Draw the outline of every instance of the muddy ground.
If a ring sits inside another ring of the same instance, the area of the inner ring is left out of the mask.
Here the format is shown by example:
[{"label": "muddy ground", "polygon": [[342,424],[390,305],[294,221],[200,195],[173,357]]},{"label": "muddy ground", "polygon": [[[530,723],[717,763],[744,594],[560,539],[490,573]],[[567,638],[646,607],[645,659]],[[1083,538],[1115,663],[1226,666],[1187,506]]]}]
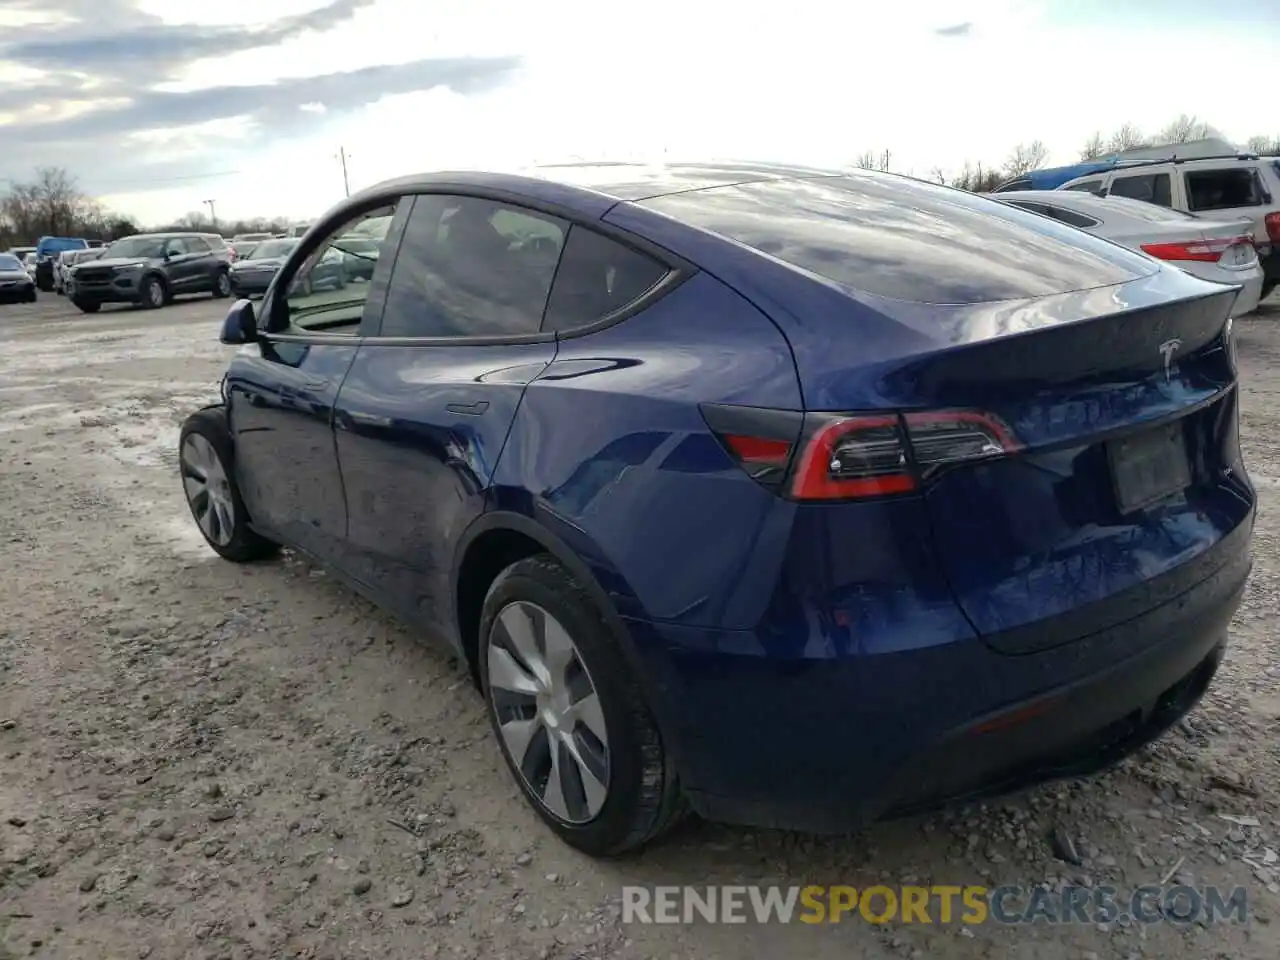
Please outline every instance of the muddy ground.
[{"label": "muddy ground", "polygon": [[[1268,958],[1280,956],[1279,663],[1274,653],[1280,517],[1280,303],[1240,326],[1244,392],[1243,438],[1261,500],[1255,572],[1217,685],[1185,724],[1108,776],[1039,789],[1003,802],[880,827],[855,840],[690,824],[637,859],[607,864],[588,861],[557,842],[524,806],[500,761],[477,698],[457,664],[296,558],[241,568],[215,558],[194,532],[176,477],[175,441],[180,418],[215,394],[229,351],[215,341],[224,304],[201,299],[155,312],[112,311],[85,318],[51,295],[37,306],[0,308],[0,958],[526,958],[978,958]],[[1247,887],[1251,919],[1244,925],[876,926],[854,919],[835,926],[652,926],[623,923],[619,909],[622,884],[691,883],[1110,883],[1122,888],[1162,882]],[[1080,864],[1059,860],[1048,837],[1056,828],[1075,845]],[[1256,819],[1257,827],[1224,820],[1221,814]]]}]

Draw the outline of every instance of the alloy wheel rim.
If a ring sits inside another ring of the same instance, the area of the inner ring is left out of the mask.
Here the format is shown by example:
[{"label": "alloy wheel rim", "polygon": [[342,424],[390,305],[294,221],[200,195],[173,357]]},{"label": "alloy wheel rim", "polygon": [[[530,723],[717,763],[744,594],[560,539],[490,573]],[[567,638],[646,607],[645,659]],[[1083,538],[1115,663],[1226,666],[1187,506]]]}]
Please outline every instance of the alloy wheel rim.
[{"label": "alloy wheel rim", "polygon": [[230,543],[234,533],[235,508],[226,471],[212,445],[205,437],[194,433],[187,436],[182,446],[180,458],[182,478],[187,499],[197,523],[208,540],[220,547]]},{"label": "alloy wheel rim", "polygon": [[489,698],[506,751],[529,792],[547,812],[565,823],[580,824],[594,820],[607,800],[610,777],[610,754],[607,728],[595,685],[568,631],[546,609],[525,600],[507,604],[495,619],[490,634],[487,655]]},{"label": "alloy wheel rim", "polygon": [[220,294],[224,295],[230,292],[230,283],[228,275],[224,273],[219,273],[217,281],[217,289]]},{"label": "alloy wheel rim", "polygon": [[158,282],[152,281],[149,286],[148,293],[150,303],[156,306],[162,305],[163,301],[163,290]]}]

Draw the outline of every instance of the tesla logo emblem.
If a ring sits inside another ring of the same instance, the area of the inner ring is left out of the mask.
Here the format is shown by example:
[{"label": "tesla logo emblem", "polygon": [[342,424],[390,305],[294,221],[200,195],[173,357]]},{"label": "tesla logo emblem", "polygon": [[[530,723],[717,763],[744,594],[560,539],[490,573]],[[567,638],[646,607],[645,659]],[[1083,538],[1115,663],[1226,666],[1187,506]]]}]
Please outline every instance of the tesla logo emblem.
[{"label": "tesla logo emblem", "polygon": [[1165,380],[1169,383],[1171,376],[1171,367],[1174,355],[1182,344],[1182,340],[1174,338],[1163,342],[1159,347],[1159,351],[1163,359]]}]

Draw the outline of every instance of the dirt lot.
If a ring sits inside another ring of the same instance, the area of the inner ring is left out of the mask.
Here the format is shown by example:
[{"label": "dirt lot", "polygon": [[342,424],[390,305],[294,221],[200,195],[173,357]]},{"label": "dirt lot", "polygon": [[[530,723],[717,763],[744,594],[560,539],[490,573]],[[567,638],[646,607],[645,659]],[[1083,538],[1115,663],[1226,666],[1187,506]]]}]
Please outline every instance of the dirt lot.
[{"label": "dirt lot", "polygon": [[[610,864],[589,862],[553,840],[521,803],[498,757],[477,698],[456,664],[295,558],[245,569],[220,561],[200,542],[181,498],[174,452],[179,421],[193,407],[212,398],[229,351],[215,341],[224,304],[200,299],[155,312],[112,311],[85,318],[51,295],[37,306],[0,309],[0,957],[117,958],[701,958],[1104,958],[1268,958],[1280,955],[1279,663],[1273,653],[1280,567],[1280,303],[1241,325],[1246,453],[1261,495],[1255,571],[1225,667],[1205,702],[1182,727],[1108,776],[931,818],[885,825],[858,839],[836,839],[691,824],[638,859]],[[931,883],[1112,884],[1123,889],[1164,881],[1247,887],[1251,920],[1244,925],[874,926],[857,919],[826,926],[652,926],[622,923],[619,890],[626,883]],[[1057,829],[1073,841],[1080,864],[1056,859],[1049,835]],[[1225,821],[1223,813],[1256,818],[1257,827]]]}]

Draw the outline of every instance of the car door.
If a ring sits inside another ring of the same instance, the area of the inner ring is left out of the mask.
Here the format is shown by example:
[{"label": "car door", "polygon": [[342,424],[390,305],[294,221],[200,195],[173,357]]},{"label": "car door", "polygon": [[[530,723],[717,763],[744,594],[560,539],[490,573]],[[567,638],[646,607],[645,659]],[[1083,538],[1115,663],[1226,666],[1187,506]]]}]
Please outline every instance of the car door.
[{"label": "car door", "polygon": [[237,478],[247,510],[256,528],[327,561],[340,563],[348,518],[333,436],[334,404],[366,330],[366,316],[376,317],[381,305],[378,282],[349,286],[339,294],[308,294],[307,273],[327,248],[328,241],[355,223],[381,232],[382,242],[389,244],[396,203],[392,201],[340,217],[327,231],[295,250],[262,301],[258,342],[243,349],[230,364],[224,391],[235,449]]},{"label": "car door", "polygon": [[194,273],[192,267],[193,256],[189,238],[183,237],[174,237],[167,240],[164,247],[166,254],[165,271],[171,291],[175,294],[189,292],[193,284]]},{"label": "car door", "polygon": [[189,255],[184,267],[189,271],[190,281],[190,290],[204,292],[212,289],[215,263],[215,255],[211,245],[204,237],[186,237]]},{"label": "car door", "polygon": [[[347,497],[350,569],[389,606],[428,629],[449,635],[452,621],[451,573],[458,542],[470,523],[485,510],[487,490],[527,385],[552,362],[557,348],[554,333],[540,333],[541,320],[569,225],[558,217],[471,195],[422,194],[413,199],[396,257],[377,334],[364,339],[339,395],[335,417],[338,454]],[[377,270],[385,269],[385,255],[380,253]]]}]

